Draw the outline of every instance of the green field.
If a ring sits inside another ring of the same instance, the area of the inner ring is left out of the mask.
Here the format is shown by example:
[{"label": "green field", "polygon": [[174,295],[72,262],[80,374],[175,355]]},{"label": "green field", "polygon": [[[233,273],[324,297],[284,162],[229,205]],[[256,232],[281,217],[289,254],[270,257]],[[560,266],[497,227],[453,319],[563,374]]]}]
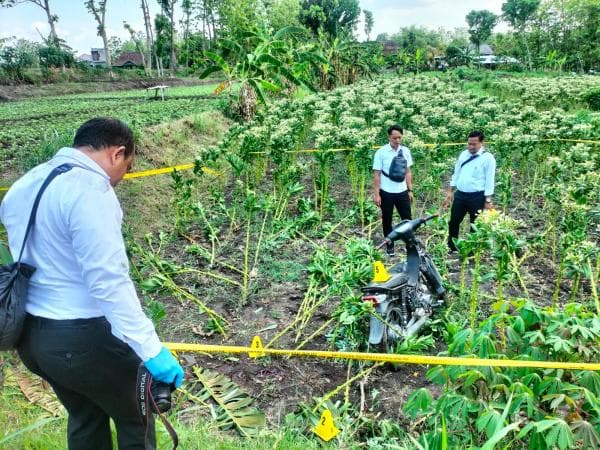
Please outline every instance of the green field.
[{"label": "green field", "polygon": [[[442,275],[449,293],[448,306],[421,335],[399,345],[397,353],[594,363],[600,355],[600,302],[598,295],[600,260],[600,113],[587,108],[582,95],[600,85],[600,77],[517,77],[488,75],[478,80],[467,80],[452,71],[445,74],[387,75],[330,91],[273,101],[245,125],[227,120],[217,110],[219,99],[208,96],[215,86],[171,88],[166,101],[148,101],[141,91],[84,94],[0,104],[0,144],[7,169],[1,172],[13,178],[34,161],[29,149],[47,146],[52,134],[67,135],[87,118],[101,114],[119,116],[134,127],[142,145],[138,165],[143,168],[195,161],[217,172],[190,171],[123,182],[117,189],[126,213],[125,234],[139,296],[164,341],[248,346],[255,334],[272,348],[366,351],[370,306],[360,299],[360,288],[370,280],[375,259],[392,264],[373,248],[381,239],[378,211],[371,200],[372,147],[386,143],[386,126],[399,122],[414,159],[415,216],[438,211],[442,216],[424,229],[423,239]],[[188,354],[181,356],[187,377],[171,416],[186,449],[412,448],[598,448],[600,444],[600,376],[598,372],[486,367],[403,366],[395,368],[362,362]],[[460,147],[445,144],[463,142],[472,129],[482,129],[498,163],[494,213],[484,214],[475,233],[461,232],[460,252],[472,252],[476,258],[449,262],[445,243],[448,215],[440,205]],[[6,377],[0,398],[0,448],[64,448],[66,420],[42,399],[27,401],[13,374]],[[249,413],[265,426],[244,427],[235,412],[216,404],[207,392],[207,379],[194,366],[223,374],[255,400]],[[311,431],[325,407],[331,410],[341,435],[325,445]],[[13,353],[0,354],[5,375],[19,364]],[[167,449],[168,437],[160,427],[160,442]],[[51,155],[49,148],[36,154],[36,159]]]}]

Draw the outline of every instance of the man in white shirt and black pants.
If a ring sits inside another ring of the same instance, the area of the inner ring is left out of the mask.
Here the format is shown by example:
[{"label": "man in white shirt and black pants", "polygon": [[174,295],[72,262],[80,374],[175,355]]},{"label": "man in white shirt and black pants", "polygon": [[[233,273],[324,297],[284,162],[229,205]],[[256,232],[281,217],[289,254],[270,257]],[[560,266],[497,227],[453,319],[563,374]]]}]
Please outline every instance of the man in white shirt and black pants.
[{"label": "man in white shirt and black pants", "polygon": [[454,240],[458,238],[460,224],[468,212],[471,225],[483,209],[493,209],[492,197],[494,189],[496,162],[492,154],[486,151],[483,145],[484,135],[481,131],[474,131],[469,134],[467,148],[459,155],[450,184],[444,204],[444,208],[448,207],[453,198],[449,227],[448,246],[451,253],[457,252]]},{"label": "man in white shirt and black pants", "polygon": [[[411,153],[407,147],[401,145],[404,130],[398,125],[391,125],[387,131],[389,143],[377,150],[374,156],[373,167],[374,174],[373,189],[374,203],[382,209],[382,222],[384,238],[392,231],[392,222],[394,206],[402,219],[411,219],[411,204],[413,200],[413,181],[410,168],[413,164]],[[406,169],[405,180],[401,182],[395,182],[386,175],[389,171],[393,159],[397,156],[401,151],[406,161]],[[387,245],[386,252],[389,257],[394,255],[394,242]]]},{"label": "man in white shirt and black pants", "polygon": [[48,185],[41,198],[34,225],[25,245],[22,261],[36,268],[31,279],[25,307],[27,314],[17,350],[27,368],[47,380],[68,412],[68,449],[73,450],[113,450],[109,419],[114,419],[119,449],[150,449],[155,447],[154,422],[144,426],[138,408],[136,387],[138,369],[142,361],[155,380],[179,386],[185,374],[178,362],[160,342],[152,323],[144,314],[129,274],[129,265],[121,232],[122,211],[113,188],[131,167],[134,159],[134,143],[132,131],[118,119],[98,118],[87,121],[76,132],[73,147],[63,148],[49,161],[30,170],[11,187],[0,206],[0,218],[6,229],[12,255],[19,255],[34,199],[43,182],[54,169],[68,167]]}]

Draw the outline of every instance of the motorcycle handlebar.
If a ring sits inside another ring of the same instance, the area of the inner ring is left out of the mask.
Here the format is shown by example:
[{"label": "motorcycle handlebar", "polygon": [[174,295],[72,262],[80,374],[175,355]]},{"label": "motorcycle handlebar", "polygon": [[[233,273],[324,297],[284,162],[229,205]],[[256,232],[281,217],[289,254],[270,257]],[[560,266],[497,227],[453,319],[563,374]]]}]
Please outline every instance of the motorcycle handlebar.
[{"label": "motorcycle handlebar", "polygon": [[[416,224],[413,229],[416,229],[418,226],[423,224],[439,216],[438,212],[437,214],[432,214],[415,220]],[[386,237],[377,247],[376,245],[376,249],[380,249],[385,245],[393,241],[391,240]]]},{"label": "motorcycle handlebar", "polygon": [[439,215],[437,212],[436,214],[432,214],[423,218],[422,219],[422,223],[425,223],[433,219],[434,218],[439,217]]}]

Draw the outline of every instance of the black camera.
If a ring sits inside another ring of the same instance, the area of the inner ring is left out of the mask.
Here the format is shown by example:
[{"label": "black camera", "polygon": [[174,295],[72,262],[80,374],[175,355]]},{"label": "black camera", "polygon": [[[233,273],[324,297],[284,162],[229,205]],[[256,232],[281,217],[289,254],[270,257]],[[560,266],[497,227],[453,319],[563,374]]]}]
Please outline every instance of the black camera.
[{"label": "black camera", "polygon": [[161,382],[154,380],[152,380],[150,389],[153,400],[151,403],[152,404],[152,408],[155,413],[162,413],[166,412],[171,409],[171,393],[175,388],[174,384],[169,384]]},{"label": "black camera", "polygon": [[171,393],[176,389],[173,383],[166,383],[153,379],[151,375],[143,363],[141,363],[138,369],[137,384],[136,388],[137,392],[137,399],[139,412],[142,417],[147,417],[151,413],[159,414],[166,412],[171,409]]}]

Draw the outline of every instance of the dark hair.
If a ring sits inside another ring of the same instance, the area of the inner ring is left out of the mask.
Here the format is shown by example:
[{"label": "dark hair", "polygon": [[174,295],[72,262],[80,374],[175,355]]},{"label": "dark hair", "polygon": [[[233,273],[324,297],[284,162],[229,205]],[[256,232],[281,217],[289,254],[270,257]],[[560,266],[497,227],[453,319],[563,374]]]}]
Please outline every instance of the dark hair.
[{"label": "dark hair", "polygon": [[401,133],[399,134],[403,134],[403,129],[398,124],[394,124],[387,129],[387,133],[389,137],[391,135],[393,131],[397,131]]},{"label": "dark hair", "polygon": [[475,130],[470,133],[469,132],[468,138],[478,138],[478,139],[481,143],[484,139],[484,135],[483,132],[478,130]]},{"label": "dark hair", "polygon": [[129,157],[135,150],[134,136],[130,128],[123,122],[117,119],[100,117],[91,119],[82,124],[77,131],[74,138],[73,147],[80,147],[89,146],[95,150],[100,150],[107,147],[114,146],[125,146],[125,157]]}]

